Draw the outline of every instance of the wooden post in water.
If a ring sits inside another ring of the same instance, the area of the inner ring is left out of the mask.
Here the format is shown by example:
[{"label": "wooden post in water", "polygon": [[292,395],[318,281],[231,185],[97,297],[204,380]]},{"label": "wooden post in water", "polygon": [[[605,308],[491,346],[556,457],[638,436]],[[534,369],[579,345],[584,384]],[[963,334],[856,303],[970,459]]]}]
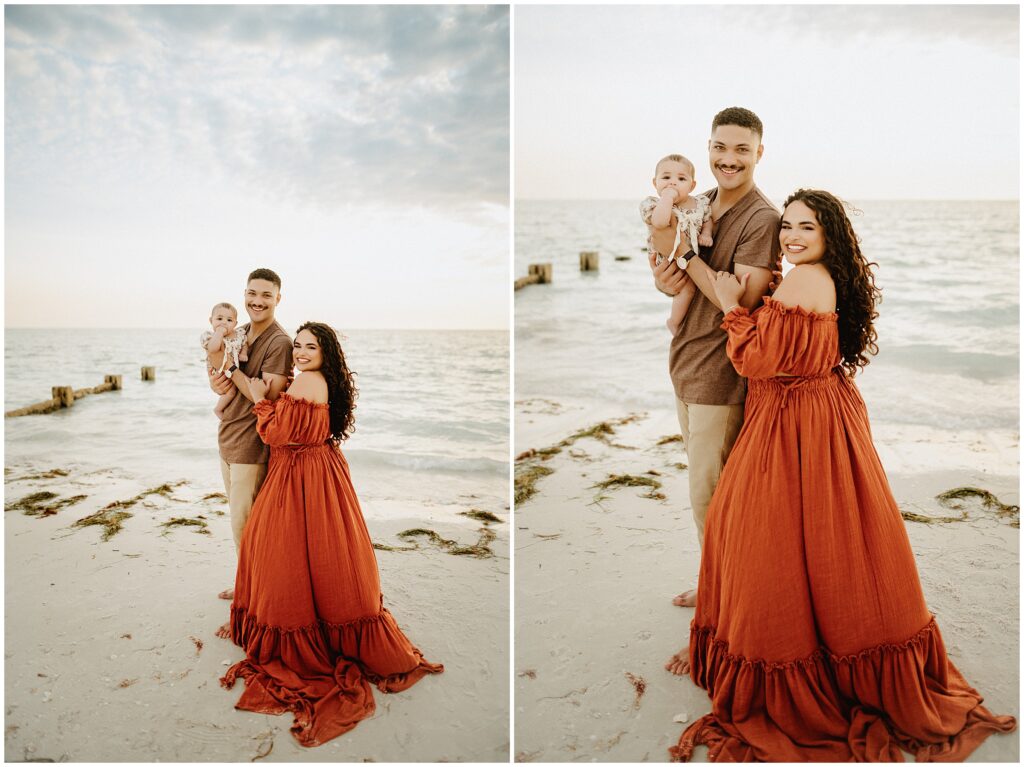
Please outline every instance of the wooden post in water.
[{"label": "wooden post in water", "polygon": [[93,387],[87,387],[76,390],[69,386],[56,386],[51,388],[52,399],[10,411],[5,412],[5,417],[14,417],[26,415],[49,413],[59,409],[71,407],[76,399],[80,399],[91,394],[120,390],[122,386],[122,375],[106,375],[103,383]]},{"label": "wooden post in water", "polygon": [[150,366],[146,366],[141,368],[141,379],[144,381],[155,381],[155,367]]},{"label": "wooden post in water", "polygon": [[583,251],[579,253],[580,269],[582,271],[597,271],[599,267],[599,256],[597,251]]},{"label": "wooden post in water", "polygon": [[58,408],[66,408],[70,407],[74,404],[75,396],[74,389],[69,386],[56,386],[51,388],[52,394],[52,399]]},{"label": "wooden post in water", "polygon": [[528,268],[528,276],[515,280],[515,291],[531,284],[543,284],[552,282],[552,263],[543,263],[541,264],[530,264]]}]

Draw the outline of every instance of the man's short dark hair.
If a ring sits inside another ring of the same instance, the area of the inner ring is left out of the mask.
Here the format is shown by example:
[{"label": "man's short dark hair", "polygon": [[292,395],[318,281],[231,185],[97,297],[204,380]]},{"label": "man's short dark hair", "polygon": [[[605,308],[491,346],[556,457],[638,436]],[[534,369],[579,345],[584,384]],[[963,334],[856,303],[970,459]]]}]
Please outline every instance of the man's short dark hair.
[{"label": "man's short dark hair", "polygon": [[248,274],[247,283],[255,279],[268,281],[273,283],[280,292],[281,286],[281,278],[273,271],[266,268],[259,268]]},{"label": "man's short dark hair", "polygon": [[763,124],[756,114],[749,110],[741,107],[729,107],[716,114],[712,123],[712,133],[718,127],[722,125],[734,125],[749,129],[758,135],[759,139],[763,138]]}]

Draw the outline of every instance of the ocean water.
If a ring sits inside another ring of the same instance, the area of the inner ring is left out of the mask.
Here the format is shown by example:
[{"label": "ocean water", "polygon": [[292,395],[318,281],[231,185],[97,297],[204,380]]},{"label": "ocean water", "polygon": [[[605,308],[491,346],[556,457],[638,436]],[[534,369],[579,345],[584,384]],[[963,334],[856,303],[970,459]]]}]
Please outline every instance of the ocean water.
[{"label": "ocean water", "polygon": [[[69,409],[46,415],[5,419],[5,463],[45,469],[69,466],[80,472],[115,467],[149,486],[184,478],[220,491],[215,395],[209,390],[198,340],[202,327],[192,330],[44,330],[8,329],[5,334],[5,411],[46,399],[54,385],[95,386],[109,373],[123,375],[123,391],[86,396]],[[417,515],[421,506],[472,505],[500,514],[508,503],[509,397],[509,334],[498,331],[425,331],[350,330],[342,344],[359,390],[354,434],[343,445],[367,517],[374,513],[374,501],[389,501],[381,506]],[[140,368],[146,364],[156,367],[156,381],[141,382]]]},{"label": "ocean water", "polygon": [[[1019,207],[1017,202],[947,201],[852,201],[861,212],[852,219],[866,257],[878,264],[875,277],[883,295],[876,324],[880,352],[857,380],[875,425],[936,430],[952,436],[963,430],[988,433],[1006,444],[1016,443],[1019,427]],[[654,289],[645,253],[646,230],[637,213],[639,199],[618,201],[517,201],[515,273],[522,276],[530,263],[552,262],[553,284],[523,288],[515,296],[515,397],[519,402],[533,398],[569,398],[582,403],[614,403],[618,410],[674,410],[667,366],[669,300]],[[577,254],[584,249],[600,252],[600,271],[580,273]]]}]

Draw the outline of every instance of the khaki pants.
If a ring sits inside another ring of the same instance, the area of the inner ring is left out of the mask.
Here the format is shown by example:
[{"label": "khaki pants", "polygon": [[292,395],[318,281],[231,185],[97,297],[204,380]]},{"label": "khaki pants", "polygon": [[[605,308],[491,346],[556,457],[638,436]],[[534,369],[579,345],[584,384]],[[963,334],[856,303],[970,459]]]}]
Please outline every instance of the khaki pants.
[{"label": "khaki pants", "polygon": [[251,508],[267,473],[267,464],[228,464],[221,459],[221,470],[226,494],[228,498],[232,531],[237,552],[240,548],[243,533]]},{"label": "khaki pants", "polygon": [[743,423],[744,404],[728,405],[706,405],[685,403],[677,399],[677,414],[688,457],[688,468],[691,505],[701,547],[703,546],[706,513],[722,470]]}]

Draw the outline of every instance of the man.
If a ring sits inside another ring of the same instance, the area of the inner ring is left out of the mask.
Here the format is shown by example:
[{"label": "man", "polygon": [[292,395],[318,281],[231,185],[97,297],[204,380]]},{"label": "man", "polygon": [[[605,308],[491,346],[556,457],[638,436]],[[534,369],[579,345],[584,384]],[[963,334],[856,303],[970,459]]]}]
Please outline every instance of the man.
[{"label": "man", "polygon": [[[266,475],[269,449],[258,436],[249,379],[262,378],[269,382],[267,398],[273,400],[286,386],[292,367],[292,340],[284,329],[275,321],[274,313],[281,299],[281,279],[270,269],[261,268],[252,272],[248,278],[243,300],[251,322],[244,326],[248,348],[248,360],[239,367],[231,365],[224,374],[208,369],[211,387],[217,394],[225,394],[233,385],[239,392],[227,406],[219,426],[218,439],[222,475],[229,506],[232,530],[237,553],[252,504]],[[233,599],[233,588],[218,594],[223,599]]]},{"label": "man", "polygon": [[[688,258],[684,272],[671,257],[656,265],[654,256],[649,258],[657,289],[673,297],[690,278],[698,290],[670,346],[669,365],[677,402],[678,419],[687,452],[691,504],[701,547],[703,543],[705,515],[722,469],[742,424],[746,385],[726,356],[726,332],[720,329],[723,315],[713,288],[713,279],[718,271],[728,271],[740,278],[749,274],[740,304],[752,310],[759,305],[779,267],[779,212],[754,183],[754,170],[763,153],[763,125],[752,111],[734,106],[715,115],[708,147],[710,168],[719,186],[710,191],[714,246]],[[674,245],[674,230],[667,229],[655,235],[654,246],[665,255]],[[696,604],[696,588],[675,596],[673,604],[690,608]]]}]

